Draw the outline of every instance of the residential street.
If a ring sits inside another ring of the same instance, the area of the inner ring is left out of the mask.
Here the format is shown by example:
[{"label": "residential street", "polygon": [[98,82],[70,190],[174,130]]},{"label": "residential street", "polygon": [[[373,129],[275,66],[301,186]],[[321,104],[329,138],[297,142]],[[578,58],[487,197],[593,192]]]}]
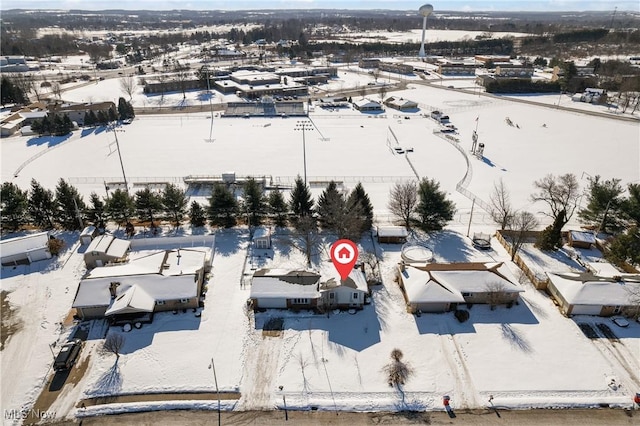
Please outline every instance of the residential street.
[{"label": "residential street", "polygon": [[[225,412],[221,413],[221,425],[263,425],[290,424],[310,426],[349,424],[350,425],[374,425],[378,424],[401,425],[427,424],[434,425],[472,425],[476,426],[505,425],[533,426],[544,425],[580,426],[597,425],[640,425],[640,410],[630,411],[619,409],[594,409],[590,410],[529,410],[501,411],[497,413],[487,410],[466,410],[455,413],[456,418],[450,418],[446,412],[406,413],[361,413],[322,411],[289,411],[287,423],[284,411],[263,411]],[[216,411],[160,411],[132,414],[88,418],[78,423],[84,426],[111,425],[156,425],[159,421],[164,425],[214,425],[218,423]]]}]

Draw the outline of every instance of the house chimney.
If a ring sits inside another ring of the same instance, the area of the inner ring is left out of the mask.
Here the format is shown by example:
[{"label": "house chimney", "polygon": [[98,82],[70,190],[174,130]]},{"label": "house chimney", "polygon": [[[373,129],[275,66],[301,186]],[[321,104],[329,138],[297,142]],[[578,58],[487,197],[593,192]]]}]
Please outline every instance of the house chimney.
[{"label": "house chimney", "polygon": [[121,284],[118,282],[111,282],[109,288],[110,294],[112,299],[114,299],[116,297],[116,293],[117,287]]}]

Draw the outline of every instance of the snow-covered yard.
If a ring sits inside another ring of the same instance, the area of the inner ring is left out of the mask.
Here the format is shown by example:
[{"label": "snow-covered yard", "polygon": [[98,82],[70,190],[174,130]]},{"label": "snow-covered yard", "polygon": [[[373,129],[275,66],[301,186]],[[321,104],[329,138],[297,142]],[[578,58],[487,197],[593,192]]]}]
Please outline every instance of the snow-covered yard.
[{"label": "snow-covered yard", "polygon": [[[217,233],[212,275],[207,287],[206,305],[198,318],[193,312],[158,314],[152,324],[124,333],[127,342],[116,368],[114,356],[98,352],[105,329],[94,323],[78,364],[87,366],[85,375],[73,386],[65,387],[50,409],[73,417],[80,399],[104,394],[215,391],[211,363],[213,357],[220,391],[240,391],[241,399],[224,401],[225,409],[274,408],[286,403],[290,408],[331,410],[440,409],[442,396],[449,395],[453,407],[483,407],[493,394],[496,407],[596,406],[604,403],[627,406],[640,384],[620,360],[633,370],[640,358],[640,324],[633,323],[625,330],[613,327],[621,341],[615,344],[587,339],[574,320],[563,317],[548,297],[526,284],[520,303],[512,308],[473,306],[469,322],[459,323],[452,314],[408,315],[394,276],[401,249],[390,245],[380,246],[383,285],[373,288],[372,303],[353,315],[345,312],[322,315],[270,311],[247,315],[248,286],[241,286],[249,241],[246,228]],[[390,110],[378,115],[317,109],[309,115],[317,129],[304,135],[308,176],[315,197],[332,178],[351,190],[360,181],[372,200],[378,223],[390,221],[387,206],[389,190],[394,183],[421,177],[436,178],[459,209],[447,231],[431,235],[425,242],[434,250],[436,261],[503,261],[510,264],[514,278],[521,276],[501,246],[487,252],[476,251],[465,237],[472,203],[455,189],[466,173],[472,173],[468,189],[486,201],[496,181],[503,177],[515,208],[536,212],[544,207],[529,202],[533,182],[547,174],[574,173],[586,187],[585,175],[621,179],[623,184],[640,180],[638,124],[524,104],[410,83],[405,91],[394,94],[419,102],[421,111],[405,114]],[[216,175],[233,170],[239,178],[248,175],[267,176],[272,183],[287,187],[303,169],[303,134],[294,130],[298,119],[249,119],[213,118],[213,142],[207,142],[212,122],[209,114],[141,115],[117,134],[129,185],[135,191],[148,182],[182,182],[186,175]],[[51,342],[62,343],[73,331],[67,316],[84,267],[74,234],[65,236],[69,246],[61,258],[2,270],[1,287],[21,327],[8,340],[2,353],[2,407],[18,409],[32,405],[51,374]],[[105,183],[123,179],[112,132],[100,128],[80,130],[65,138],[16,136],[2,140],[1,178],[27,189],[32,177],[51,190],[62,176],[87,198],[92,191],[104,195]],[[382,371],[395,347],[401,350],[414,372],[401,393],[389,387]],[[447,142],[433,133],[437,123],[420,115],[432,109],[444,110],[458,128],[459,142]],[[301,255],[283,242],[277,244],[273,259],[261,258],[262,266],[285,267],[305,264]],[[524,256],[536,257],[541,268],[571,267],[570,260],[551,260],[525,246]],[[494,231],[495,225],[476,207],[471,223],[472,231]],[[263,326],[271,317],[283,317],[283,331],[278,337],[263,336]],[[482,160],[468,154],[474,129],[486,147]],[[98,98],[101,89],[111,90],[111,100],[117,100],[117,88],[97,85],[76,99]],[[87,407],[84,413],[133,408],[126,404],[108,407]],[[332,268],[325,253],[315,266],[325,271]],[[215,403],[183,402],[186,406],[215,408]],[[395,153],[397,145],[414,149],[405,155]],[[371,240],[363,239],[362,248],[372,250]],[[622,387],[610,387],[612,376]],[[507,116],[520,128],[505,124]]]}]

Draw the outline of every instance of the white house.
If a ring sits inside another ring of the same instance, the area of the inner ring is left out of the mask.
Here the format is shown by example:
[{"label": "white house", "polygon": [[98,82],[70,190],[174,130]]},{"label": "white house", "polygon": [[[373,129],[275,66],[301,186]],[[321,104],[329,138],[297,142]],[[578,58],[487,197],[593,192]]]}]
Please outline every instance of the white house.
[{"label": "white house", "polygon": [[49,231],[44,231],[19,237],[11,238],[0,241],[1,264],[4,266],[20,264],[28,264],[40,260],[48,259],[52,257],[48,249]]},{"label": "white house", "polygon": [[72,306],[76,308],[78,316],[83,319],[128,314],[138,314],[179,309],[194,308],[199,306],[199,300],[206,271],[210,268],[211,257],[209,248],[196,247],[185,249],[177,249],[157,252],[130,261],[126,263],[94,268],[81,280]]},{"label": "white house", "polygon": [[260,269],[254,273],[251,286],[250,299],[254,309],[274,308],[313,309],[317,308],[320,297],[319,287],[320,275],[314,272],[302,270],[264,269]]},{"label": "white house", "polygon": [[118,239],[111,235],[106,234],[98,236],[91,241],[84,254],[84,258],[87,269],[88,268],[100,267],[109,263],[124,262],[129,252],[131,243],[127,240]]},{"label": "white house", "polygon": [[547,273],[549,280],[547,289],[558,303],[563,314],[568,316],[573,315],[587,315],[610,316],[639,308],[637,297],[640,292],[640,275],[627,274],[621,273],[610,265],[598,263],[589,263],[589,269],[593,272]]},{"label": "white house", "polygon": [[515,302],[523,289],[513,281],[506,265],[501,262],[493,263],[469,263],[429,264],[422,266],[400,264],[398,277],[407,305],[407,309],[411,312],[444,312],[455,309],[459,303],[475,303],[506,304]]},{"label": "white house", "polygon": [[365,99],[358,100],[353,102],[355,108],[362,112],[378,112],[383,111],[382,105],[379,102],[370,100],[365,98]]},{"label": "white house", "polygon": [[342,280],[337,275],[321,283],[319,288],[322,298],[322,307],[329,309],[340,309],[353,308],[362,309],[365,303],[368,292],[368,287],[365,274],[362,270],[354,268],[346,279]]}]

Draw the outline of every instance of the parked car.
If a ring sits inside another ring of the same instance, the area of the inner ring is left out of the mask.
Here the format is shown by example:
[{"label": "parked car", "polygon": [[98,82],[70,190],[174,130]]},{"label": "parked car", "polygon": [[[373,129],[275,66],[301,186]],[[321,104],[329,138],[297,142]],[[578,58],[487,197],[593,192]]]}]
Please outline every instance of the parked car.
[{"label": "parked car", "polygon": [[59,352],[54,361],[54,370],[58,371],[63,370],[67,370],[72,367],[77,359],[79,354],[82,347],[82,343],[81,339],[74,339],[69,341],[62,346]]}]

